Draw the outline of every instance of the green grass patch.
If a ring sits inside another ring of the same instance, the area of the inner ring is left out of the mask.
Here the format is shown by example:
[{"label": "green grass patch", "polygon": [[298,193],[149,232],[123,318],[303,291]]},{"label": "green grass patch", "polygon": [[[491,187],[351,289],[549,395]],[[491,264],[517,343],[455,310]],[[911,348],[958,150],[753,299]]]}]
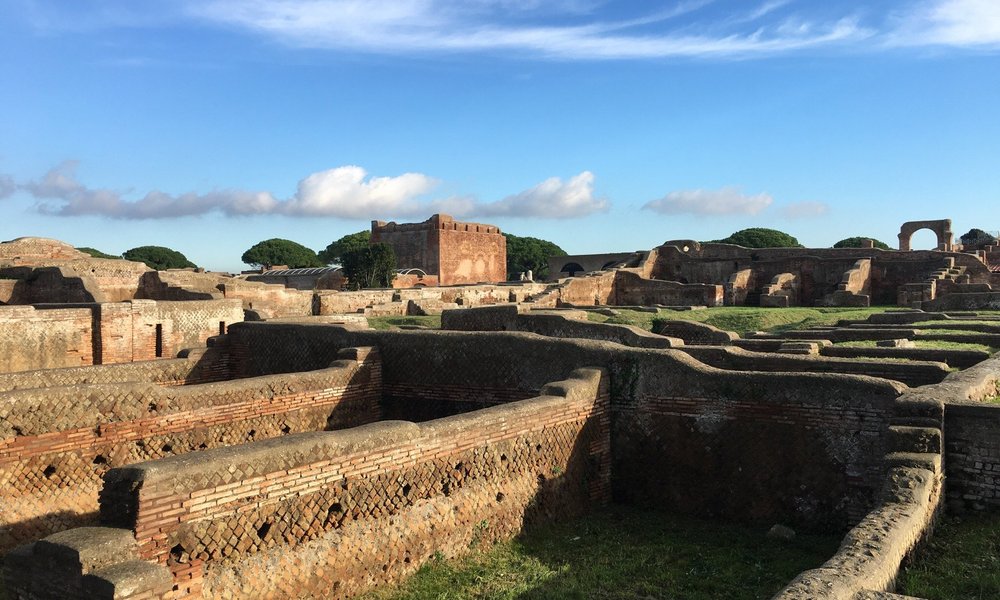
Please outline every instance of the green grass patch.
[{"label": "green grass patch", "polygon": [[826,307],[809,308],[805,307],[781,308],[735,307],[715,307],[705,309],[686,311],[660,310],[656,313],[651,313],[622,309],[615,309],[621,314],[611,317],[590,313],[588,317],[591,321],[635,325],[651,331],[653,319],[672,319],[694,321],[706,323],[724,330],[733,331],[742,335],[754,331],[781,331],[819,326],[832,326],[842,319],[865,319],[872,314],[883,312],[897,307],[852,308]]},{"label": "green grass patch", "polygon": [[440,315],[431,315],[427,316],[397,316],[369,317],[368,321],[371,327],[378,330],[386,330],[393,327],[406,326],[421,326],[438,329],[441,327],[441,319]]},{"label": "green grass patch", "polygon": [[769,598],[803,570],[818,567],[835,553],[841,535],[800,535],[790,543],[767,539],[765,529],[750,528],[672,516],[620,506],[568,523],[545,527],[512,541],[474,552],[455,561],[434,558],[399,587],[380,590],[366,596],[367,600],[535,599],[586,598],[619,599],[673,598],[691,600]]},{"label": "green grass patch", "polygon": [[[916,348],[947,350],[961,350],[984,351],[992,354],[998,351],[998,348],[986,345],[950,341],[928,340],[914,340]],[[857,341],[837,342],[834,346],[865,348],[870,348],[877,347],[875,340],[861,340]]]},{"label": "green grass patch", "polygon": [[929,542],[918,554],[915,559],[901,575],[899,582],[900,593],[935,600],[945,600],[959,598],[966,600],[994,600],[1000,597],[1000,514],[954,518],[945,518],[938,526]]}]

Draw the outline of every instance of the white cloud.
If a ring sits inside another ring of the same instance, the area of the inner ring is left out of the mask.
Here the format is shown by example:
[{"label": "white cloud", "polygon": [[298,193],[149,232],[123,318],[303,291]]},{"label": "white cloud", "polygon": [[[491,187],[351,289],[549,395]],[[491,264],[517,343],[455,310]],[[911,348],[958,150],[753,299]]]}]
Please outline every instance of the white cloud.
[{"label": "white cloud", "polygon": [[[788,30],[779,24],[756,25],[746,30],[720,29],[717,23],[708,22],[673,30],[627,32],[698,10],[708,2],[681,3],[677,8],[626,21],[604,20],[596,17],[586,24],[565,25],[543,16],[576,17],[587,11],[560,3],[542,9],[540,3],[497,0],[381,0],[375,9],[372,2],[364,0],[211,0],[189,5],[192,16],[227,25],[233,25],[276,38],[290,44],[303,47],[355,50],[378,53],[512,51],[565,59],[603,59],[762,55],[864,38],[871,33],[847,17]],[[764,3],[750,15],[756,19],[769,14],[783,3]],[[508,12],[506,21],[499,15]]]},{"label": "white cloud", "polygon": [[648,202],[642,208],[663,214],[722,215],[756,215],[772,204],[773,198],[767,194],[745,195],[736,187],[729,186],[714,190],[699,189],[672,191],[662,198]]},{"label": "white cloud", "polygon": [[270,192],[232,189],[200,193],[171,194],[154,190],[135,200],[128,200],[121,191],[89,188],[76,178],[77,161],[64,161],[37,180],[18,186],[11,178],[0,175],[0,198],[20,188],[37,200],[37,210],[45,214],[68,217],[89,215],[131,220],[148,219],[164,219],[213,213],[235,216],[277,214],[295,217],[329,217],[347,219],[422,218],[437,212],[463,217],[473,215],[501,215],[548,218],[572,218],[607,209],[607,201],[593,197],[593,173],[586,171],[564,182],[558,178],[551,178],[530,189],[492,203],[481,203],[471,196],[455,196],[438,199],[425,198],[440,182],[422,173],[405,173],[395,177],[371,176],[360,166],[343,166],[311,174],[300,181],[295,194],[288,199],[280,199]]},{"label": "white cloud", "polygon": [[820,217],[829,213],[830,209],[829,205],[825,203],[812,201],[802,201],[804,202],[790,203],[779,208],[783,217],[795,219]]},{"label": "white cloud", "polygon": [[427,193],[437,185],[437,181],[425,175],[417,173],[408,173],[395,177],[369,177],[363,168],[355,166],[344,166],[312,174],[300,181],[296,195],[281,206],[281,212],[292,215],[315,216],[333,216],[358,219],[368,218],[371,214],[411,215],[423,212],[416,202],[416,198]]},{"label": "white cloud", "polygon": [[594,175],[589,171],[584,171],[564,182],[561,178],[552,177],[529,189],[494,202],[481,205],[473,209],[476,214],[491,216],[533,217],[550,218],[566,218],[579,217],[608,210],[608,203],[606,199],[595,197],[593,187]]},{"label": "white cloud", "polygon": [[1000,3],[996,0],[934,0],[923,2],[902,17],[900,27],[889,35],[889,44],[900,45],[944,45],[962,47],[1000,47]]}]

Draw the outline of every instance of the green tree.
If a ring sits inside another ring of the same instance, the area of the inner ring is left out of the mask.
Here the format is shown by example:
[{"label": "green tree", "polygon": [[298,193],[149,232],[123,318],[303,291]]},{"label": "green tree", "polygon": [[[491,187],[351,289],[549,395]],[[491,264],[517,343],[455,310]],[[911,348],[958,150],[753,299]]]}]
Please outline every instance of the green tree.
[{"label": "green tree", "polygon": [[185,255],[175,250],[160,246],[143,246],[129,249],[123,253],[122,257],[127,260],[141,262],[153,269],[160,270],[182,268],[193,268],[197,266],[187,259]]},{"label": "green tree", "polygon": [[963,247],[967,250],[979,250],[984,246],[992,244],[996,242],[997,238],[982,229],[974,228],[960,237]]},{"label": "green tree", "polygon": [[396,274],[396,259],[393,249],[387,244],[380,243],[356,248],[348,251],[342,257],[343,274],[347,277],[349,289],[356,290],[367,288],[377,288],[390,287]]},{"label": "green tree", "polygon": [[258,268],[279,265],[286,265],[290,268],[320,267],[325,266],[314,251],[300,244],[286,239],[273,238],[259,242],[244,252],[241,258],[243,262]]},{"label": "green tree", "polygon": [[319,251],[318,256],[320,260],[326,264],[342,264],[344,255],[351,250],[362,248],[368,246],[371,238],[371,231],[366,230],[346,235],[331,243],[323,250]]},{"label": "green tree", "polygon": [[540,280],[545,279],[548,274],[548,265],[547,261],[550,256],[567,256],[566,252],[553,242],[532,237],[523,237],[505,233],[506,242],[507,262],[506,267],[509,279],[515,279],[519,273],[531,270],[535,279]]},{"label": "green tree", "polygon": [[738,231],[728,237],[709,243],[724,243],[737,245],[748,248],[770,248],[793,247],[803,247],[796,238],[786,233],[776,230],[765,228],[749,228]]},{"label": "green tree", "polygon": [[83,252],[91,256],[96,258],[109,259],[122,259],[122,257],[108,254],[90,247],[77,247],[76,250]]},{"label": "green tree", "polygon": [[891,248],[885,243],[872,237],[856,236],[843,239],[837,242],[832,246],[835,248],[862,248],[866,246],[866,242],[870,240],[874,242],[874,247],[877,248],[887,250]]}]

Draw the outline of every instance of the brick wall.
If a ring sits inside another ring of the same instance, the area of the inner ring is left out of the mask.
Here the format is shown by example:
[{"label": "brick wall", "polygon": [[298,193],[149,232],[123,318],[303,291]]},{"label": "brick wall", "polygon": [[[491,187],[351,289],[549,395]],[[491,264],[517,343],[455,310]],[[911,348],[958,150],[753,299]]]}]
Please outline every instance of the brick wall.
[{"label": "brick wall", "polygon": [[352,426],[378,420],[381,377],[378,354],[367,350],[348,350],[344,360],[326,364],[327,368],[307,373],[185,386],[166,387],[136,383],[92,384],[9,391],[0,396],[0,503],[0,549],[7,550],[15,543],[94,520],[101,477],[108,469],[145,460],[300,432]]},{"label": "brick wall", "polygon": [[49,368],[70,367],[93,364],[92,315],[88,308],[65,308],[49,310],[38,310],[30,306],[0,306],[0,372],[9,372]]},{"label": "brick wall", "polygon": [[378,221],[372,223],[372,243],[386,243],[394,249],[399,269],[418,268],[431,275],[437,275],[441,285],[506,281],[506,239],[497,227],[485,224],[454,221],[449,215],[434,215],[425,222],[408,224],[387,223]]},{"label": "brick wall", "polygon": [[0,372],[118,363],[174,357],[183,349],[204,346],[210,337],[218,336],[227,325],[244,320],[240,302],[236,300],[220,300],[169,302],[135,300],[121,303],[65,305],[57,304],[0,307]]},{"label": "brick wall", "polygon": [[202,453],[192,460],[166,459],[109,472],[100,503],[103,523],[133,530],[143,559],[169,566],[183,598],[292,598],[311,593],[340,598],[413,572],[437,552],[450,556],[467,552],[470,546],[512,536],[537,523],[573,517],[609,501],[610,450],[607,380],[598,369],[581,369],[566,380],[543,386],[541,397],[421,424],[388,422],[337,432],[307,434]]},{"label": "brick wall", "polygon": [[614,489],[618,499],[704,515],[770,522],[781,519],[807,526],[841,528],[859,518],[872,506],[881,478],[891,404],[906,387],[895,382],[851,375],[823,374],[755,373],[719,370],[699,363],[680,350],[636,348],[583,340],[542,338],[531,334],[497,332],[407,331],[393,332],[351,331],[333,326],[316,327],[245,322],[232,328],[234,360],[245,376],[310,368],[338,348],[355,345],[376,345],[383,349],[385,383],[420,381],[428,390],[449,388],[537,390],[544,382],[563,377],[581,363],[607,368],[611,374],[614,423]]},{"label": "brick wall", "polygon": [[143,382],[166,386],[204,383],[228,379],[230,374],[229,353],[225,350],[224,337],[212,341],[213,347],[192,349],[182,353],[182,358],[96,366],[62,368],[0,373],[0,393],[18,389],[45,388],[100,383],[120,383]]},{"label": "brick wall", "polygon": [[959,404],[948,404],[945,411],[946,495],[949,509],[954,511],[977,510],[1000,511],[1000,404],[981,405]]}]

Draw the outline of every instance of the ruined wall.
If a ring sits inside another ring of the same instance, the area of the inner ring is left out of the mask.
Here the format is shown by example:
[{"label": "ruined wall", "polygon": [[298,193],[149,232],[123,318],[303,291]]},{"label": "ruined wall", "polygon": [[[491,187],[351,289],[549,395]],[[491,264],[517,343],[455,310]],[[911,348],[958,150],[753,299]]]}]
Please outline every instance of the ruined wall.
[{"label": "ruined wall", "polygon": [[438,214],[421,223],[402,224],[373,221],[371,243],[386,243],[392,247],[396,255],[398,269],[418,268],[431,275],[437,275],[440,285],[506,281],[506,239],[497,227],[487,224],[458,222],[448,215]]},{"label": "ruined wall", "polygon": [[894,400],[906,387],[886,380],[848,375],[826,375],[727,371],[705,366],[678,350],[638,349],[592,341],[545,338],[533,334],[492,332],[479,333],[416,331],[384,332],[347,330],[333,326],[315,327],[244,322],[231,330],[233,351],[244,374],[285,372],[308,367],[337,348],[352,345],[379,345],[383,351],[386,390],[412,369],[422,369],[420,383],[430,390],[537,390],[544,382],[563,377],[580,363],[608,368],[611,374],[614,421],[614,491],[622,501],[711,516],[762,521],[780,519],[815,527],[841,527],[860,518],[872,505],[881,480],[889,413]]},{"label": "ruined wall", "polygon": [[904,284],[922,281],[944,264],[946,260],[953,258],[957,267],[964,267],[971,283],[983,284],[1000,283],[1000,278],[993,277],[986,265],[974,255],[954,252],[921,251],[901,252],[867,248],[779,248],[749,249],[733,245],[709,243],[689,246],[687,251],[669,243],[656,249],[658,254],[653,270],[653,277],[678,281],[725,284],[734,273],[752,268],[758,287],[782,273],[793,273],[799,277],[801,303],[806,306],[822,302],[824,297],[835,293],[847,272],[853,270],[860,259],[871,259],[870,292],[872,305],[892,305],[897,303],[897,289]]},{"label": "ruined wall", "polygon": [[94,351],[92,335],[92,311],[85,308],[71,308],[40,310],[30,306],[0,306],[0,372],[6,372],[88,365],[94,364]]},{"label": "ruined wall", "polygon": [[574,371],[571,379],[545,386],[541,396],[513,404],[421,424],[386,422],[344,431],[308,434],[207,452],[187,460],[170,459],[141,464],[110,472],[100,501],[103,523],[134,530],[141,558],[167,566],[180,588],[179,598],[292,598],[307,593],[341,598],[413,572],[437,552],[452,557],[480,544],[511,537],[535,524],[577,516],[609,501],[608,385],[598,369]]},{"label": "ruined wall", "polygon": [[141,382],[167,386],[193,384],[228,379],[230,375],[229,353],[222,338],[216,338],[208,348],[190,349],[182,353],[182,358],[94,366],[72,367],[0,373],[0,393],[18,389],[58,387],[97,383],[122,383]]},{"label": "ruined wall", "polygon": [[722,306],[724,298],[722,284],[703,284],[695,282],[684,284],[671,281],[660,281],[652,279],[644,279],[637,274],[626,271],[618,271],[615,282],[616,294],[616,303],[622,305],[671,305]]},{"label": "ruined wall", "polygon": [[316,372],[174,387],[132,382],[14,390],[0,394],[0,506],[0,553],[11,548],[14,544],[38,538],[55,531],[94,522],[102,476],[111,468],[146,460],[300,432],[353,426],[379,419],[380,369],[377,353],[360,349],[345,351],[341,359]]},{"label": "ruined wall", "polygon": [[309,291],[290,289],[286,287],[253,282],[230,281],[219,284],[226,299],[240,299],[244,309],[255,312],[262,318],[267,318],[291,316],[305,316],[314,314],[314,293]]},{"label": "ruined wall", "polygon": [[967,404],[947,404],[945,413],[946,469],[947,473],[946,488],[948,506],[951,511],[972,511],[981,510],[1000,511],[1000,432],[1000,404],[984,404],[979,406]]}]

